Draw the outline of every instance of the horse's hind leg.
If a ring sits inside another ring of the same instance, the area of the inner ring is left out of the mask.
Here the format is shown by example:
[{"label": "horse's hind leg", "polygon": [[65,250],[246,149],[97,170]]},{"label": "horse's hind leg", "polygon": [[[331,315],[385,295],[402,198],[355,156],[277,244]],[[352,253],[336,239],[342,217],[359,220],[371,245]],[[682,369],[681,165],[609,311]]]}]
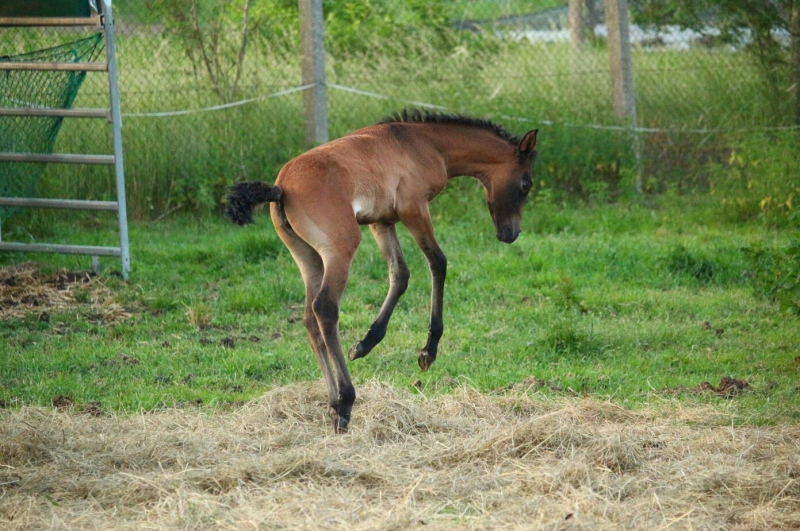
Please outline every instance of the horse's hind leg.
[{"label": "horse's hind leg", "polygon": [[355,241],[355,246],[346,245],[328,247],[322,257],[324,265],[324,273],[320,289],[312,304],[313,309],[326,346],[329,362],[333,364],[336,370],[338,394],[331,406],[339,414],[334,427],[338,433],[346,432],[348,426],[355,397],[355,391],[345,361],[341,346],[339,332],[339,304],[345,288],[349,274],[349,269],[360,238],[358,227],[354,224],[355,234],[350,242]]},{"label": "horse's hind leg", "polygon": [[313,302],[320,290],[324,271],[323,263],[320,256],[314,249],[295,234],[285,230],[277,217],[273,213],[273,220],[277,233],[288,249],[299,268],[305,285],[305,306],[303,320],[310,345],[315,354],[326,384],[331,410],[331,414],[334,418],[334,423],[338,422],[338,411],[335,410],[334,405],[338,397],[338,389],[325,344],[321,331],[312,307]]},{"label": "horse's hind leg", "polygon": [[[321,197],[303,196],[303,202],[296,201],[287,207],[286,214],[294,232],[305,247],[312,247],[322,264],[322,277],[315,295],[309,302],[325,347],[326,358],[321,362],[327,378],[334,377],[331,370],[335,371],[335,391],[330,397],[331,408],[334,414],[335,428],[339,434],[347,430],[355,397],[355,393],[346,364],[339,337],[339,305],[346,286],[352,261],[361,239],[361,233],[349,203],[337,198],[331,203],[332,195]],[[319,273],[319,262],[315,262],[315,271]],[[335,205],[346,205],[340,209]]]},{"label": "horse's hind leg", "polygon": [[401,249],[397,236],[395,225],[371,224],[370,229],[389,267],[389,290],[377,317],[362,340],[352,347],[348,357],[352,360],[365,356],[384,338],[389,320],[399,299],[407,289],[410,274]]}]

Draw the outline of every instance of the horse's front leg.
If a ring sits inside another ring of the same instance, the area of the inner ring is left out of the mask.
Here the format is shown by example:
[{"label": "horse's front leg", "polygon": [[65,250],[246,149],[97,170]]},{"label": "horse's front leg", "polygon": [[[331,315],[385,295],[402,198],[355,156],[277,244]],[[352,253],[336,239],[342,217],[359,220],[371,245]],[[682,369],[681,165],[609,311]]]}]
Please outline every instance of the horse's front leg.
[{"label": "horse's front leg", "polygon": [[410,274],[397,237],[395,226],[375,223],[369,226],[382,254],[386,261],[389,269],[389,290],[377,317],[362,340],[354,345],[349,352],[349,359],[354,360],[365,356],[384,338],[390,318],[399,299],[407,289]]},{"label": "horse's front leg", "polygon": [[430,322],[426,346],[419,352],[418,363],[422,371],[426,371],[435,360],[437,355],[439,341],[443,333],[443,297],[447,266],[447,259],[435,239],[428,209],[426,204],[424,211],[415,216],[409,217],[403,220],[418,245],[423,252],[429,265],[432,282]]}]

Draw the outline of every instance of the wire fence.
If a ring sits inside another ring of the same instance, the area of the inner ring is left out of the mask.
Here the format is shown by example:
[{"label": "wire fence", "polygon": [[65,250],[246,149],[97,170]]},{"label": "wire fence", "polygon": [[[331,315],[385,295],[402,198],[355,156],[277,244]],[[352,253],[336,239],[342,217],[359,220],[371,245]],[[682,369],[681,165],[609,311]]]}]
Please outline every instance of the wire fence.
[{"label": "wire fence", "polygon": [[[408,106],[486,117],[516,132],[540,127],[539,193],[611,199],[631,189],[635,173],[641,176],[645,193],[670,189],[703,189],[714,166],[727,164],[742,142],[756,135],[779,135],[794,128],[789,68],[763,67],[745,47],[717,40],[714,31],[690,32],[668,24],[655,28],[630,27],[636,118],[635,128],[614,113],[606,28],[599,3],[579,40],[570,29],[567,3],[503,1],[401,2],[394,0],[349,2],[325,1],[326,81],[329,135],[332,139]],[[135,218],[157,218],[179,210],[206,210],[218,208],[229,184],[246,179],[272,180],[283,163],[307,148],[303,95],[311,86],[303,82],[297,3],[286,0],[211,0],[140,2],[119,0],[115,8],[129,212]],[[114,196],[113,180],[103,177],[101,168],[48,168],[40,184],[42,195],[104,199]],[[73,31],[0,28],[0,55],[13,56],[87,36]],[[65,120],[56,144],[55,151],[109,152],[108,135],[97,122]],[[74,105],[91,108],[107,100],[108,87],[103,77],[88,75]]]}]

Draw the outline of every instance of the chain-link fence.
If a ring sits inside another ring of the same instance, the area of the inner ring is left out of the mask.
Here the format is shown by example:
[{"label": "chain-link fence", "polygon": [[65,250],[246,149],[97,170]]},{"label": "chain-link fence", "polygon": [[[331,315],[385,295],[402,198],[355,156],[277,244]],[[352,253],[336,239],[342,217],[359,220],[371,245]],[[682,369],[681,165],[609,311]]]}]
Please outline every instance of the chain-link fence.
[{"label": "chain-link fence", "polygon": [[[540,127],[539,195],[608,198],[633,190],[635,177],[641,175],[644,192],[657,192],[671,187],[708,189],[708,175],[730,163],[743,141],[795,134],[791,69],[787,64],[761,62],[745,37],[738,43],[719,38],[712,18],[706,31],[690,31],[668,24],[651,27],[632,25],[630,33],[637,128],[614,112],[603,4],[585,4],[581,32],[576,31],[566,1],[458,0],[446,2],[371,0],[360,2],[324,1],[328,122],[331,139],[375,122],[404,107],[422,107],[489,118],[515,132]],[[179,210],[217,209],[229,185],[243,179],[273,180],[281,165],[307,147],[305,139],[300,35],[297,3],[293,0],[165,0],[160,2],[121,0],[114,2],[119,66],[129,212],[132,217],[157,218]],[[91,167],[47,167],[39,195],[104,199],[113,197],[114,185],[103,169]],[[0,55],[12,56],[86,36],[71,31],[0,28]],[[59,135],[55,151],[108,152],[110,139],[102,123],[67,119]],[[102,76],[87,76],[74,105],[90,107],[106,104],[108,87]],[[777,34],[776,38],[788,55],[790,36]]]}]

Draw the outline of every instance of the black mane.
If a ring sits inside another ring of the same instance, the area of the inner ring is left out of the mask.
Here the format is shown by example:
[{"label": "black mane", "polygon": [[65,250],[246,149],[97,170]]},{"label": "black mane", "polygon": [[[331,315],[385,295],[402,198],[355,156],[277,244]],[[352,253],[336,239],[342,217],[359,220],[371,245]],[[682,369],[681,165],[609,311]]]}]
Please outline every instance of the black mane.
[{"label": "black mane", "polygon": [[501,126],[494,123],[488,120],[461,115],[435,112],[417,109],[404,109],[400,112],[396,113],[381,120],[378,124],[401,123],[426,123],[457,124],[475,127],[492,132],[499,137],[513,144],[518,144],[520,139]]}]

